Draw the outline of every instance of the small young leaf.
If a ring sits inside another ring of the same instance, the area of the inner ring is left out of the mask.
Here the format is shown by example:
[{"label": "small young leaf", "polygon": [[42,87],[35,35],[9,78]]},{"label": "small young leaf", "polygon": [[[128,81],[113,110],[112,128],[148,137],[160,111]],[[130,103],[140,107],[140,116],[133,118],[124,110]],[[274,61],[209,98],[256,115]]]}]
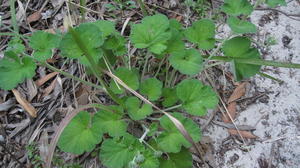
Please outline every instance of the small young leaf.
[{"label": "small young leaf", "polygon": [[212,20],[206,19],[202,19],[193,23],[191,27],[187,28],[184,33],[187,39],[188,40],[193,43],[196,43],[200,49],[210,49],[214,47],[215,41],[214,37],[215,35],[215,25]]},{"label": "small young leaf", "polygon": [[230,17],[227,21],[227,23],[233,32],[238,33],[255,33],[257,31],[256,27],[253,23],[246,21],[241,20],[235,17]]},{"label": "small young leaf", "polygon": [[152,16],[148,16],[143,19],[141,24],[136,24],[132,26],[131,35],[130,33],[130,38],[135,48],[147,48],[152,52],[156,54],[160,54],[167,48],[166,43],[171,37],[171,33],[167,30],[169,27],[169,22],[168,18],[164,15],[160,14],[159,14]]},{"label": "small young leaf", "polygon": [[11,51],[15,53],[16,54],[20,54],[24,52],[25,51],[25,47],[22,43],[21,39],[17,37],[13,37],[9,42],[7,47],[5,51]]},{"label": "small young leaf", "polygon": [[193,166],[192,157],[191,153],[185,148],[184,148],[178,153],[170,153],[169,152],[167,160],[162,157],[160,159],[160,168],[191,168]]},{"label": "small young leaf", "polygon": [[129,162],[133,160],[136,154],[137,155],[139,151],[143,150],[143,147],[136,138],[129,134],[127,134],[121,138],[108,139],[103,142],[101,146],[101,150],[99,156],[101,161],[106,167],[111,168],[124,168],[128,166]]},{"label": "small young leaf", "polygon": [[210,86],[206,86],[202,84],[199,80],[193,79],[189,79],[191,80],[185,80],[178,84],[176,91],[178,98],[182,101],[183,105],[183,108],[189,113],[193,115],[201,116],[205,114],[208,108],[209,109],[214,108],[217,104],[218,103],[218,99],[215,92],[214,92]]},{"label": "small young leaf", "polygon": [[[224,53],[224,55],[229,57],[236,58],[249,58],[260,59],[260,55],[258,50],[255,48],[251,48],[251,42],[248,38],[244,37],[235,37],[225,42],[222,49]],[[234,73],[236,80],[240,81],[240,80],[248,78],[254,75],[258,72],[259,72],[261,66],[257,65],[254,65],[239,63],[233,60],[232,65],[233,73]]]},{"label": "small young leaf", "polygon": [[247,0],[225,0],[224,3],[224,4],[221,8],[226,14],[234,16],[238,16],[242,14],[246,15],[250,15],[253,10],[253,8],[249,1]]},{"label": "small young leaf", "polygon": [[174,52],[169,58],[169,60],[171,64],[175,69],[184,74],[190,75],[194,75],[200,72],[202,68],[203,59],[199,52],[195,49],[186,49],[188,50],[183,50],[179,52]]},{"label": "small young leaf", "polygon": [[96,127],[100,129],[105,133],[109,133],[110,136],[115,137],[123,136],[126,133],[127,129],[127,123],[122,119],[123,115],[123,109],[119,106],[110,106],[113,112],[103,110],[96,113],[93,118],[93,122],[95,123]]},{"label": "small young leaf", "polygon": [[146,95],[150,101],[154,101],[158,99],[161,95],[162,89],[162,85],[163,85],[161,81],[160,81],[155,78],[149,78],[141,82],[140,89],[141,94]]},{"label": "small young leaf", "polygon": [[[123,67],[119,67],[115,72],[115,75],[120,78],[123,82],[127,84],[131,89],[136,90],[139,88],[139,77],[137,71],[134,69],[129,70],[129,69]],[[113,80],[111,80],[110,85],[111,90],[116,94],[121,94],[125,91],[124,90],[119,84],[119,88]]]},{"label": "small young leaf", "polygon": [[174,105],[179,100],[177,96],[176,91],[174,88],[163,88],[162,95],[164,98],[162,104],[165,107],[169,107]]},{"label": "small young leaf", "polygon": [[153,136],[157,133],[158,129],[158,123],[156,122],[152,122],[150,126],[149,127],[149,131],[148,136]]},{"label": "small young leaf", "polygon": [[141,106],[142,103],[138,98],[134,97],[130,97],[126,99],[125,105],[127,110],[130,117],[131,118],[134,120],[140,120],[146,118],[146,116],[150,115],[153,111],[152,106],[148,104],[144,104]]},{"label": "small young leaf", "polygon": [[[182,146],[189,147],[192,145],[187,141],[175,126],[173,122],[166,116],[165,115],[160,119],[160,123],[162,127],[165,131],[160,134],[157,139],[158,145],[158,147],[162,149],[165,152],[169,152],[176,153],[180,151]],[[191,136],[194,141],[194,142],[198,142],[200,140],[201,134],[200,129],[197,124],[193,122],[193,120],[186,118],[181,114],[176,112],[171,115],[173,116],[181,122]]]},{"label": "small young leaf", "polygon": [[26,79],[32,78],[35,74],[36,65],[32,58],[26,56],[21,58],[17,56],[14,52],[10,51],[6,51],[5,54],[4,58],[0,59],[0,88],[6,90],[10,90],[14,88],[20,83],[21,83]]},{"label": "small young leaf", "polygon": [[94,149],[95,145],[99,143],[101,141],[102,137],[102,131],[100,127],[99,129],[91,119],[91,115],[87,112],[86,111],[82,111],[76,115],[67,126],[63,131],[59,139],[58,143],[58,147],[62,150],[66,152],[68,152],[76,154],[81,154],[85,152],[88,152]]},{"label": "small young leaf", "polygon": [[284,1],[286,0],[266,0],[266,4],[270,7],[272,8],[276,8],[275,7],[280,5],[281,6],[285,6],[288,4]]},{"label": "small young leaf", "polygon": [[39,61],[45,61],[51,57],[52,55],[52,49],[58,47],[60,41],[60,37],[57,35],[52,34],[47,32],[41,31],[37,31],[33,33],[29,40],[29,44],[32,49],[34,50],[33,57]]},{"label": "small young leaf", "polygon": [[111,50],[116,56],[120,56],[126,53],[126,48],[125,43],[126,45],[126,39],[122,36],[119,34],[116,33],[112,35],[106,40],[105,41],[103,45],[103,48],[109,50]]},{"label": "small young leaf", "polygon": [[183,37],[182,33],[178,30],[174,28],[173,28],[169,31],[171,31],[171,37],[167,42],[166,44],[167,46],[166,50],[162,53],[165,54],[171,54],[171,53],[184,50],[185,46],[184,42],[182,41]]},{"label": "small young leaf", "polygon": [[159,165],[160,163],[158,159],[155,155],[154,152],[150,151],[150,149],[147,150],[147,148],[144,152],[143,150],[143,153],[142,153],[144,157],[145,158],[143,162],[139,163],[139,167],[142,168],[159,168]]},{"label": "small young leaf", "polygon": [[[84,23],[74,29],[78,35],[84,42],[85,46],[93,58],[96,63],[101,58],[103,53],[99,47],[102,46],[102,45],[104,41],[103,34],[100,29],[96,26],[92,24],[88,23]],[[89,63],[87,59],[83,56],[84,54],[78,45],[73,38],[70,32],[66,33],[60,43],[60,47],[59,47],[61,51],[63,56],[71,58],[75,58],[79,59],[80,63],[89,66]]]}]

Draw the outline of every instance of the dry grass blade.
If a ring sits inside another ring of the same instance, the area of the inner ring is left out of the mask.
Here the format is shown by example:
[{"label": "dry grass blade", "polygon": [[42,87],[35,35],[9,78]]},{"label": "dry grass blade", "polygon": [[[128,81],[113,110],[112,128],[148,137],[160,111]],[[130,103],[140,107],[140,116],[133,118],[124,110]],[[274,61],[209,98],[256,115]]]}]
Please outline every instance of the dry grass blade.
[{"label": "dry grass blade", "polygon": [[38,87],[40,87],[41,86],[49,80],[56,76],[56,75],[60,73],[57,72],[52,72],[43,77],[39,79],[35,82]]},{"label": "dry grass blade", "polygon": [[52,140],[51,141],[48,151],[48,152],[45,165],[46,168],[51,168],[51,164],[53,156],[56,146],[57,143],[60,136],[64,129],[68,124],[79,112],[90,108],[94,108],[95,107],[94,104],[87,104],[89,105],[82,106],[70,112],[61,122],[56,130],[55,134]]},{"label": "dry grass blade", "polygon": [[107,71],[105,71],[103,72],[112,78],[116,81],[122,86],[137,97],[146,103],[152,106],[152,107],[166,115],[174,124],[176,127],[181,133],[185,138],[187,140],[192,144],[197,151],[198,153],[200,158],[202,158],[199,146],[195,143],[190,135],[184,127],[182,123],[177,119],[168,113],[164,111],[152,103],[147,99],[145,98],[137,92],[136,91],[132,89],[119,78],[113,74]]},{"label": "dry grass blade", "polygon": [[28,112],[31,117],[35,117],[37,116],[37,112],[35,108],[24,98],[23,98],[18,90],[14,89],[12,91],[14,95],[15,96],[18,103],[22,105],[22,106],[25,110],[26,111]]}]

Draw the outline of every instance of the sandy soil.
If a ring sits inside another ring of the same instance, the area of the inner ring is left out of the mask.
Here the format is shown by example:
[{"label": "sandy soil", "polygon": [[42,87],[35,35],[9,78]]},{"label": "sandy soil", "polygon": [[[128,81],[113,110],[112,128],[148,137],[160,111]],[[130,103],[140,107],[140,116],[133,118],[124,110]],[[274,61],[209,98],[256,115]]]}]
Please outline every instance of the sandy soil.
[{"label": "sandy soil", "polygon": [[[272,168],[300,168],[300,70],[281,68],[263,67],[262,72],[266,73],[283,81],[282,84],[267,78],[257,76],[252,78],[246,94],[243,98],[249,98],[259,94],[263,95],[250,105],[244,109],[240,103],[239,113],[235,121],[236,124],[253,126],[257,129],[253,133],[259,137],[255,140],[246,140],[246,145],[237,139],[230,137],[225,128],[212,124],[209,125],[208,130],[203,134],[211,137],[215,152],[216,164],[223,168]],[[300,63],[300,22],[292,19],[282,14],[268,10],[256,11],[251,15],[251,21],[258,26],[259,31],[255,38],[258,40],[264,59],[288,62]],[[285,7],[277,8],[287,13],[300,13],[300,7],[298,2],[292,1]],[[274,39],[277,44],[273,45],[266,45],[266,39]]]}]

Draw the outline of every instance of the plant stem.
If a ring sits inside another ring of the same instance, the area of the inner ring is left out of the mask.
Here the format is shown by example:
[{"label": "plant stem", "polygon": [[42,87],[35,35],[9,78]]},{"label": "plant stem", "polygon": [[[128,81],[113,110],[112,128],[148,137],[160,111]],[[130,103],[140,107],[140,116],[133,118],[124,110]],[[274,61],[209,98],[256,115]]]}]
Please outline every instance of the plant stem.
[{"label": "plant stem", "polygon": [[87,85],[94,87],[98,89],[105,90],[104,88],[100,86],[90,82],[86,81],[71,74],[57,68],[47,63],[42,63],[42,65],[53,71],[58,72],[63,75],[67,77],[80,82]]},{"label": "plant stem", "polygon": [[141,9],[144,16],[148,16],[149,15],[147,11],[144,3],[143,0],[137,0],[138,3]]},{"label": "plant stem", "polygon": [[144,59],[146,59],[144,64],[142,73],[141,80],[143,79],[146,72],[148,61],[151,56],[150,52],[148,51],[146,55],[146,58]]},{"label": "plant stem", "polygon": [[87,48],[81,38],[75,30],[71,27],[69,27],[69,31],[71,34],[74,40],[77,44],[77,45],[81,50],[84,54],[90,64],[91,68],[92,71],[99,81],[102,87],[103,86],[107,92],[108,95],[117,103],[122,105],[123,103],[110,89],[105,83],[102,79],[101,76],[103,70],[98,66],[97,65],[88,49]]},{"label": "plant stem", "polygon": [[17,23],[16,17],[15,2],[17,0],[9,0],[10,7],[11,19],[11,20],[13,27],[15,33],[19,33],[19,29]]},{"label": "plant stem", "polygon": [[283,81],[279,79],[274,77],[262,72],[259,72],[257,73],[263,77],[265,77],[275,81],[279,83],[280,84],[284,82],[285,81]]},{"label": "plant stem", "polygon": [[[81,17],[83,18],[81,18],[83,23],[85,20],[85,16],[86,10],[84,8],[80,8]],[[80,0],[80,6],[86,7],[86,0]]]},{"label": "plant stem", "polygon": [[214,56],[210,59],[215,60],[228,62],[233,61],[235,61],[239,63],[249,64],[254,65],[260,65],[271,66],[278,67],[291,68],[295,68],[300,69],[300,64],[291,63],[281,62],[272,61],[268,60],[258,59],[240,58],[233,58],[222,56]]},{"label": "plant stem", "polygon": [[182,106],[182,104],[178,104],[180,105],[176,105],[162,110],[165,111],[169,111],[175,109],[176,109]]}]

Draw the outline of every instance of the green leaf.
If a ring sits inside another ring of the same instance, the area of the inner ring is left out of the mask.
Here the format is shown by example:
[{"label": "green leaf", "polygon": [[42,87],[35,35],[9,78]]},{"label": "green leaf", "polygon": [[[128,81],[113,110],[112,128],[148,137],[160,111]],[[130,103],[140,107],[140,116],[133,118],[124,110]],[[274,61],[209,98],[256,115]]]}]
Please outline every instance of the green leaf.
[{"label": "green leaf", "polygon": [[60,41],[60,37],[56,35],[47,32],[41,31],[35,31],[29,39],[29,43],[30,47],[34,50],[33,57],[39,61],[45,61],[50,58],[51,58],[53,49],[58,47]]},{"label": "green leaf", "polygon": [[153,111],[151,105],[147,104],[143,104],[142,106],[142,103],[138,98],[134,97],[130,97],[126,99],[125,105],[127,110],[130,117],[134,120],[140,120],[146,118],[146,116],[150,115]]},{"label": "green leaf", "polygon": [[206,114],[207,109],[211,109],[215,107],[218,103],[218,99],[216,94],[212,89],[210,86],[206,86],[202,84],[199,80],[193,79],[189,79],[191,80],[184,80],[180,83],[177,86],[176,91],[178,98],[182,101],[183,105],[183,108],[189,113],[193,115],[201,116]]},{"label": "green leaf", "polygon": [[168,18],[164,15],[160,14],[157,14],[157,15],[145,17],[142,21],[142,23],[133,25],[131,31],[130,38],[135,48],[147,48],[152,52],[156,54],[160,54],[167,48],[166,43],[171,37],[171,32],[167,31],[169,27],[169,22]]},{"label": "green leaf", "polygon": [[6,51],[5,54],[4,58],[0,59],[0,88],[6,90],[10,90],[14,88],[20,83],[22,83],[25,79],[29,79],[33,77],[35,74],[36,65],[32,58],[26,56],[21,58],[17,56],[14,52],[10,51]]},{"label": "green leaf", "polygon": [[65,152],[68,152],[76,154],[81,154],[85,152],[88,152],[94,149],[95,145],[99,143],[101,141],[102,137],[102,130],[95,125],[95,123],[91,121],[91,116],[88,112],[84,111],[82,111],[76,115],[67,126],[63,131],[59,139],[58,143],[58,147]]},{"label": "green leaf", "polygon": [[178,30],[174,28],[173,28],[170,30],[172,35],[171,34],[171,38],[167,41],[167,47],[165,51],[164,50],[164,54],[171,54],[171,53],[180,51],[185,49],[185,44],[182,39],[183,39],[183,37],[182,33]]},{"label": "green leaf", "polygon": [[25,47],[22,43],[22,40],[21,39],[17,37],[13,37],[9,42],[7,47],[5,51],[11,51],[17,54],[20,54],[24,52],[25,51]]},{"label": "green leaf", "polygon": [[191,153],[185,148],[184,148],[178,153],[170,153],[168,154],[168,158],[166,159],[162,157],[160,159],[160,168],[191,168],[193,166],[192,157]]},{"label": "green leaf", "polygon": [[112,35],[106,40],[105,41],[103,45],[103,48],[109,50],[111,50],[116,56],[120,56],[125,54],[126,52],[126,48],[125,43],[126,45],[126,39],[122,36],[116,33]]},{"label": "green leaf", "polygon": [[[176,153],[180,151],[182,146],[188,147],[187,148],[192,146],[184,137],[179,131],[171,120],[165,115],[160,119],[160,124],[164,130],[157,138],[158,146],[160,148],[165,152],[169,152]],[[192,119],[186,118],[181,114],[176,112],[177,113],[172,113],[171,115],[180,121],[191,136],[194,142],[196,142],[200,141],[201,133],[200,129],[196,123],[194,123]]]},{"label": "green leaf", "polygon": [[280,5],[281,6],[285,6],[288,4],[284,1],[286,0],[266,0],[266,4],[270,7],[273,8]]},{"label": "green leaf", "polygon": [[174,29],[178,31],[181,31],[182,29],[182,24],[178,21],[175,19],[171,19],[169,20],[170,28],[170,29]]},{"label": "green leaf", "polygon": [[174,88],[163,88],[162,95],[164,98],[162,104],[164,107],[168,107],[172,106],[177,103],[178,99],[179,100],[177,96],[176,91]]},{"label": "green leaf", "polygon": [[199,52],[195,49],[187,49],[179,52],[174,52],[169,58],[169,60],[171,64],[175,69],[184,74],[191,75],[195,75],[201,71],[202,67],[203,60],[202,57]]},{"label": "green leaf", "polygon": [[[114,74],[121,79],[124,83],[128,85],[131,89],[136,90],[139,88],[139,78],[138,73],[136,69],[132,69],[130,70],[124,67],[119,67],[115,72]],[[113,80],[111,80],[110,85],[111,90],[116,94],[120,94],[124,93],[124,89],[119,84],[119,88]]]},{"label": "green leaf", "polygon": [[241,20],[235,17],[230,17],[227,21],[227,23],[233,32],[238,33],[255,33],[257,31],[256,27],[253,23],[246,21]]},{"label": "green leaf", "polygon": [[148,150],[143,151],[143,153],[142,153],[145,159],[143,162],[139,163],[139,167],[142,168],[159,168],[159,165],[160,163],[158,159],[154,154],[154,152],[153,152],[148,149]]},{"label": "green leaf", "polygon": [[98,20],[98,21],[87,23],[85,24],[89,24],[94,25],[98,27],[102,33],[103,37],[106,37],[114,33],[115,31],[116,33],[115,27],[115,23],[110,21],[104,20]]},{"label": "green leaf", "polygon": [[[98,27],[92,24],[86,23],[87,24],[82,24],[78,27],[74,28],[79,37],[82,39],[85,44],[85,46],[93,58],[95,62],[98,62],[100,58],[101,58],[103,53],[99,47],[101,47],[104,41],[103,33],[101,31]],[[73,38],[70,32],[66,33],[60,43],[60,47],[59,47],[61,51],[63,56],[66,57],[74,59],[75,58],[79,59],[80,63],[85,64],[83,65],[89,66],[89,63],[86,57],[83,56],[84,54],[78,45]]]},{"label": "green leaf", "polygon": [[157,133],[158,129],[158,123],[156,122],[152,122],[150,126],[149,125],[149,129],[148,136],[153,136]]},{"label": "green leaf", "polygon": [[103,142],[101,146],[100,154],[99,156],[101,161],[106,167],[111,168],[123,168],[127,167],[128,163],[134,159],[135,155],[137,155],[141,149],[143,151],[143,147],[136,138],[129,134],[126,134],[124,137],[120,138],[108,139]]},{"label": "green leaf", "polygon": [[149,78],[141,82],[140,91],[140,93],[147,96],[150,101],[154,101],[160,98],[162,91],[162,85],[163,85],[161,81],[160,81],[155,78]]},{"label": "green leaf", "polygon": [[211,49],[214,47],[215,41],[214,37],[215,35],[215,25],[212,20],[208,19],[200,19],[202,20],[195,21],[192,25],[192,26],[186,29],[184,33],[187,39],[188,40],[193,43],[196,43],[200,49]]},{"label": "green leaf", "polygon": [[246,15],[250,15],[253,10],[253,7],[248,0],[225,0],[224,5],[221,7],[222,11],[229,15],[236,16],[238,16],[242,14]]},{"label": "green leaf", "polygon": [[122,118],[124,114],[122,109],[121,106],[110,106],[109,109],[110,107],[112,111],[109,111],[103,110],[96,113],[93,118],[93,122],[95,123],[96,127],[102,130],[104,134],[105,133],[109,133],[110,136],[115,137],[122,136],[126,133],[127,129],[127,124]]},{"label": "green leaf", "polygon": [[[248,38],[244,37],[235,37],[225,42],[222,49],[224,53],[224,55],[229,57],[236,58],[247,58],[260,59],[260,55],[258,50],[255,48],[251,48],[251,42]],[[248,78],[254,75],[258,72],[259,72],[261,66],[257,65],[252,65],[248,64],[240,63],[233,61],[231,65],[232,65],[233,72],[236,80],[240,81],[240,80]]]}]

